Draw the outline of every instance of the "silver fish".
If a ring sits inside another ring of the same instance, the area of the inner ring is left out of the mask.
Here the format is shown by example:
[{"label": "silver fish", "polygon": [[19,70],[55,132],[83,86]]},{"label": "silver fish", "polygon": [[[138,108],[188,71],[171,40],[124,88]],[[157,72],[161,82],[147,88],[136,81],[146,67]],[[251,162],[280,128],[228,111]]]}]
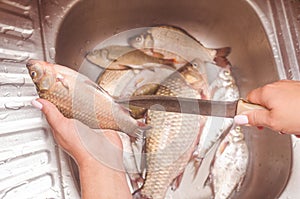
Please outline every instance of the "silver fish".
[{"label": "silver fish", "polygon": [[132,118],[124,108],[114,102],[113,98],[109,95],[100,87],[86,77],[71,69],[60,65],[47,63],[47,62],[35,60],[32,60],[27,63],[27,67],[30,75],[37,88],[38,93],[40,97],[49,101],[56,105],[65,117],[78,119],[79,120],[91,128],[96,128],[111,129],[125,132],[132,136],[137,136],[142,129],[147,129],[145,124]]},{"label": "silver fish", "polygon": [[[151,125],[153,128],[146,132],[146,167],[147,169],[145,183],[139,193],[142,198],[147,198],[160,199],[164,198],[167,190],[171,183],[178,180],[177,184],[180,184],[179,179],[189,161],[197,143],[203,126],[205,122],[205,119],[197,115],[183,114],[159,111],[148,111],[147,124]],[[159,95],[166,95],[183,97],[197,98],[201,97],[200,93],[191,87],[180,73],[175,72],[161,84],[156,94]]]},{"label": "silver fish", "polygon": [[[209,117],[207,122],[203,130],[202,135],[197,148],[194,155],[197,157],[196,160],[199,161],[198,167],[205,155],[214,145],[222,137],[220,137],[223,133],[225,131],[232,125],[233,121],[232,119],[227,118]],[[209,87],[209,91],[212,100],[225,101],[233,101],[239,99],[239,91],[234,79],[231,74],[230,69],[225,69],[221,68],[219,72],[218,77],[213,81]],[[214,131],[219,133],[210,133]]]},{"label": "silver fish", "polygon": [[204,62],[215,63],[220,66],[226,67],[230,64],[226,57],[230,52],[230,48],[228,47],[217,49],[210,49],[205,47],[198,41],[184,30],[170,26],[160,26],[156,27],[153,27],[149,29],[144,33],[133,37],[128,40],[129,44],[134,47],[138,49],[142,50],[146,53],[151,54],[155,56],[155,54],[162,54],[164,58],[168,58],[170,54],[173,58],[175,54],[178,60],[186,60],[190,62],[195,59],[198,58]]},{"label": "silver fish", "polygon": [[236,126],[234,125],[227,136],[222,141],[219,146],[215,155],[213,163],[211,167],[211,175],[212,187],[214,194],[214,199],[225,199],[229,198],[234,191],[238,189],[242,182],[245,176],[248,164],[249,158],[249,151],[246,143],[244,137],[244,135],[240,126]]},{"label": "silver fish", "polygon": [[174,68],[174,63],[172,59],[168,60],[154,57],[146,54],[141,51],[134,48],[127,46],[123,46],[113,45],[111,46],[107,46],[101,49],[97,49],[92,51],[93,52],[88,53],[86,57],[88,61],[99,66],[103,68],[114,70],[133,69],[152,69],[155,67],[169,67]]}]

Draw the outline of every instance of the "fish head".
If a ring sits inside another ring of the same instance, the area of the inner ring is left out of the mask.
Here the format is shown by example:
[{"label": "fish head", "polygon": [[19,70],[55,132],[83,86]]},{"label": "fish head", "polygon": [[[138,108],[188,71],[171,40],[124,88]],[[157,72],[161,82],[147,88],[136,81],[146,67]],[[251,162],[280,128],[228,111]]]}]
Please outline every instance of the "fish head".
[{"label": "fish head", "polygon": [[152,35],[150,33],[146,33],[144,34],[136,35],[136,36],[129,38],[129,40],[128,41],[131,46],[138,49],[149,48],[153,48],[154,44],[154,41]]},{"label": "fish head", "polygon": [[90,52],[86,55],[87,60],[94,64],[98,65],[99,66],[104,67],[111,63],[113,60],[112,61],[109,57],[109,50],[105,48],[101,49],[97,49]]},{"label": "fish head", "polygon": [[52,64],[43,61],[35,60],[30,60],[26,65],[26,66],[33,81],[36,86],[38,91],[46,91],[48,90],[55,84],[56,80],[56,73],[54,69]]},{"label": "fish head", "polygon": [[196,69],[200,72],[203,73],[203,72],[205,68],[205,62],[202,60],[198,58],[194,58],[196,59],[193,59],[190,63],[191,66]]}]

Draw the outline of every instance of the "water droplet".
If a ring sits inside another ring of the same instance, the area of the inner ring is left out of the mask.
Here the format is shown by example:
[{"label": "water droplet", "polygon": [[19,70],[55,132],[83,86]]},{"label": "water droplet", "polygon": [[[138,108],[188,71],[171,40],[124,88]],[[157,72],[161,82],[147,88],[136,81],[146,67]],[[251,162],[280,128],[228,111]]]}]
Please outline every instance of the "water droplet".
[{"label": "water droplet", "polygon": [[10,95],[10,93],[8,92],[6,92],[2,95],[5,97],[9,97]]},{"label": "water droplet", "polygon": [[53,47],[52,46],[49,50],[49,56],[53,61],[55,59],[56,53],[56,49]]},{"label": "water droplet", "polygon": [[68,197],[71,193],[70,189],[67,189],[66,192],[66,193]]},{"label": "water droplet", "polygon": [[22,30],[21,35],[21,37],[24,39],[22,40],[26,40],[29,39],[32,35],[34,31],[33,29],[29,30],[24,30],[26,29]]},{"label": "water droplet", "polygon": [[21,41],[19,41],[15,44],[19,47],[22,47],[24,44],[24,42],[20,40]]},{"label": "water droplet", "polygon": [[25,11],[22,13],[26,16],[29,16],[29,11]]},{"label": "water droplet", "polygon": [[53,25],[49,15],[48,15],[44,17],[45,22],[48,27],[51,28],[53,27]]},{"label": "water droplet", "polygon": [[7,67],[4,67],[4,72],[7,73],[8,73],[8,71]]},{"label": "water droplet", "polygon": [[46,160],[42,159],[40,159],[40,164],[42,165],[46,164]]},{"label": "water droplet", "polygon": [[9,115],[8,113],[3,113],[5,114],[0,114],[0,120],[2,120],[6,119]]},{"label": "water droplet", "polygon": [[22,93],[21,95],[21,91],[18,91],[17,94],[18,97],[21,97]]},{"label": "water droplet", "polygon": [[25,107],[25,106],[24,102],[8,102],[4,104],[5,108],[8,109],[14,110],[18,110],[24,107]]}]

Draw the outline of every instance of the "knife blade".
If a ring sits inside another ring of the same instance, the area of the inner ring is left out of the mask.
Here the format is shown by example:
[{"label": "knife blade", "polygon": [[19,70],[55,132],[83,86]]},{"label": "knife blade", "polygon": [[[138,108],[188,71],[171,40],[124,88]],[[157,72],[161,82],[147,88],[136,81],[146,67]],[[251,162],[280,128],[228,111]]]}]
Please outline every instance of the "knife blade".
[{"label": "knife blade", "polygon": [[208,116],[225,117],[232,118],[236,115],[244,111],[256,109],[268,110],[264,107],[256,104],[253,104],[243,99],[241,99],[234,101],[214,101],[201,99],[197,99],[178,97],[169,96],[147,95],[142,96],[134,96],[127,98],[116,99],[115,102],[126,106],[133,106],[159,111],[174,112],[192,114],[203,115]]}]

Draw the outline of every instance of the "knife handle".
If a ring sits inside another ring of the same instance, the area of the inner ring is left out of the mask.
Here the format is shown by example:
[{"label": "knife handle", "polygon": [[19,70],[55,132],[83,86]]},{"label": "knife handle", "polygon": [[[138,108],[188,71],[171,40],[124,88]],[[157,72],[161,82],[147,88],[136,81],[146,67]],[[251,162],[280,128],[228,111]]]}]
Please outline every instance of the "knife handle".
[{"label": "knife handle", "polygon": [[238,102],[237,106],[237,110],[236,114],[238,115],[245,111],[254,110],[268,110],[268,109],[260,105],[251,103],[246,100],[242,99],[239,99]]}]

